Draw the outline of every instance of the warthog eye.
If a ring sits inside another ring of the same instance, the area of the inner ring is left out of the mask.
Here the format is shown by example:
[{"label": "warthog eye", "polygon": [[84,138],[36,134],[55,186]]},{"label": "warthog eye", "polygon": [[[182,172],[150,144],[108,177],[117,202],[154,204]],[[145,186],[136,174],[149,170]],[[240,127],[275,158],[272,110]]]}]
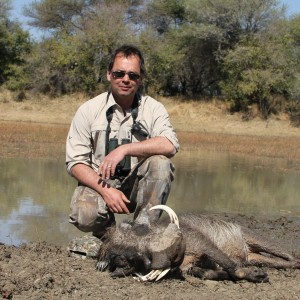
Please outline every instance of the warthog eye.
[{"label": "warthog eye", "polygon": [[134,233],[138,236],[144,236],[148,234],[151,230],[148,225],[144,224],[134,224],[132,228]]}]

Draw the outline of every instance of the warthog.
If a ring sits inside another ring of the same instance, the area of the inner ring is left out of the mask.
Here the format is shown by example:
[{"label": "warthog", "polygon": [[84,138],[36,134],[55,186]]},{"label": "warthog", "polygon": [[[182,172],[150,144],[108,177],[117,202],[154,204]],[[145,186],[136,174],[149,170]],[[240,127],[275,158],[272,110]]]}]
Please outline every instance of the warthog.
[{"label": "warthog", "polygon": [[[133,223],[123,223],[110,231],[99,253],[97,269],[103,271],[108,268],[113,277],[118,277],[136,274],[141,281],[153,280],[159,280],[170,270],[174,271],[179,268],[182,274],[189,274],[202,279],[219,280],[247,280],[253,282],[268,282],[268,275],[259,268],[250,268],[248,266],[282,268],[300,268],[300,263],[289,254],[249,230],[238,225],[212,216],[188,214],[180,215],[178,219],[174,212],[165,206],[159,205],[151,209],[161,209],[168,210],[172,221],[168,226],[162,222],[149,226],[138,225]],[[141,275],[151,270],[149,274]],[[178,223],[179,218],[180,230]]]}]

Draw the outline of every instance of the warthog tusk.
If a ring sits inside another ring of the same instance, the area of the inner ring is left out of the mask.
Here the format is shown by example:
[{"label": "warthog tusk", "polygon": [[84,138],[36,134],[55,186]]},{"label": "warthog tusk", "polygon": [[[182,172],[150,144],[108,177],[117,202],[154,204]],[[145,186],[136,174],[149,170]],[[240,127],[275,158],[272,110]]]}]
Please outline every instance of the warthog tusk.
[{"label": "warthog tusk", "polygon": [[169,216],[172,224],[173,222],[179,229],[179,221],[177,216],[175,212],[169,207],[165,205],[157,205],[152,207],[148,210],[163,210],[168,213]]},{"label": "warthog tusk", "polygon": [[163,278],[170,270],[170,268],[163,270],[153,270],[151,271],[147,274],[143,276],[137,273],[135,274],[138,276],[137,279],[139,281],[144,281],[142,282],[149,281],[153,281],[153,280],[157,281]]},{"label": "warthog tusk", "polygon": [[170,268],[163,270],[159,276],[154,280],[157,281],[158,281],[164,277],[170,270]]}]

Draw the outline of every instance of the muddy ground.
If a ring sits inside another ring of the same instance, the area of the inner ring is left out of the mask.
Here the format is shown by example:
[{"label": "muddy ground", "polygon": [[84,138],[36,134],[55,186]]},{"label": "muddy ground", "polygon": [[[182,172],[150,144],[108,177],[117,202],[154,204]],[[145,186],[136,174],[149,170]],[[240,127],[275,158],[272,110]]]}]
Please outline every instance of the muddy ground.
[{"label": "muddy ground", "polygon": [[[300,299],[300,288],[299,284],[300,270],[280,270],[263,268],[269,275],[270,282],[256,284],[243,281],[238,282],[224,281],[219,282],[213,281],[205,281],[189,276],[182,280],[172,278],[168,278],[156,283],[143,283],[137,282],[131,277],[116,279],[112,279],[107,272],[103,273],[95,271],[95,261],[91,259],[83,260],[69,256],[65,247],[59,247],[43,243],[33,243],[17,247],[4,245],[0,245],[0,292],[3,298],[8,299],[92,299],[210,299]],[[252,216],[234,215],[222,215],[223,218],[233,220],[264,235],[300,259],[300,218],[284,217],[269,219],[260,219]]]}]

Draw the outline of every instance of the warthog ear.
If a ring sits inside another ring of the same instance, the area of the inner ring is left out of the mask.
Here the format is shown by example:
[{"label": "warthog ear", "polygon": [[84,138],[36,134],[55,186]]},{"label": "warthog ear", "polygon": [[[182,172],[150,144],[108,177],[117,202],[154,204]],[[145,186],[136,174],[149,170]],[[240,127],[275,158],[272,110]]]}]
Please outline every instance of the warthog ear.
[{"label": "warthog ear", "polygon": [[140,224],[133,222],[128,221],[124,221],[119,225],[119,229],[124,232],[126,232],[133,231],[135,235],[142,236],[147,235],[151,230],[149,226],[149,224],[143,224],[145,223]]}]

